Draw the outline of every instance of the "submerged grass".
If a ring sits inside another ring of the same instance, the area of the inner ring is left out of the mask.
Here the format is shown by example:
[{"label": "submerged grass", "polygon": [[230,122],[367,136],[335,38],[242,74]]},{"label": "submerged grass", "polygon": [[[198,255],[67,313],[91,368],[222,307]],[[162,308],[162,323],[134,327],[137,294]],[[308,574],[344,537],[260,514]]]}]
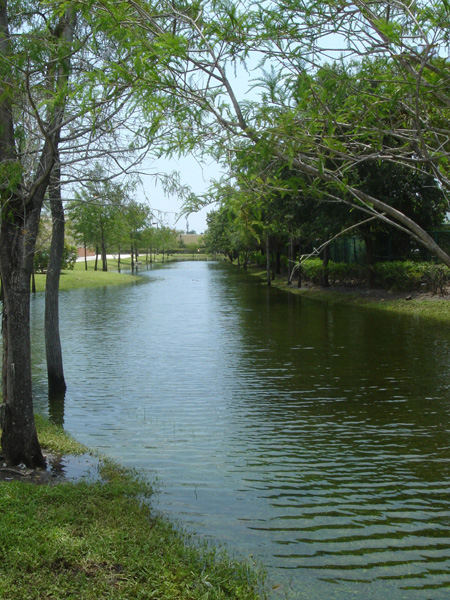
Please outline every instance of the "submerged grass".
[{"label": "submerged grass", "polygon": [[[0,482],[0,598],[11,600],[51,600],[148,599],[171,600],[193,599],[212,600],[255,600],[264,594],[257,591],[258,578],[253,570],[244,564],[236,562],[209,549],[196,547],[169,523],[153,513],[149,502],[151,494],[150,486],[128,471],[111,463],[104,463],[101,482],[66,482],[55,485],[35,485],[21,481]],[[38,417],[38,430],[42,444],[67,453],[82,452],[86,449],[74,441],[60,429]]]},{"label": "submerged grass", "polygon": [[39,415],[35,415],[36,424],[38,431],[40,444],[44,448],[52,452],[63,455],[68,454],[76,456],[81,455],[89,451],[87,447],[81,444],[77,441],[60,427],[51,423],[51,422]]}]

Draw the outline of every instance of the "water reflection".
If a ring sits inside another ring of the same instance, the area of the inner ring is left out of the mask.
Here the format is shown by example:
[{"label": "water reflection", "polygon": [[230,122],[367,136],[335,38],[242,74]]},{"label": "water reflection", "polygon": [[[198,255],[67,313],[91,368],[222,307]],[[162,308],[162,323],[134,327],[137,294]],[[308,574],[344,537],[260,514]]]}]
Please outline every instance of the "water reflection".
[{"label": "water reflection", "polygon": [[[436,328],[413,319],[307,301],[267,288],[226,266],[198,262],[174,264],[144,272],[142,286],[73,291],[62,295],[61,308],[66,379],[65,426],[83,442],[162,480],[160,508],[203,534],[261,559],[284,589],[292,588],[294,597],[318,598],[413,599],[444,599],[450,565],[449,498],[448,378],[450,349],[448,328]],[[41,300],[33,301],[34,322],[33,337],[37,404],[46,412],[45,367],[42,363]]]}]

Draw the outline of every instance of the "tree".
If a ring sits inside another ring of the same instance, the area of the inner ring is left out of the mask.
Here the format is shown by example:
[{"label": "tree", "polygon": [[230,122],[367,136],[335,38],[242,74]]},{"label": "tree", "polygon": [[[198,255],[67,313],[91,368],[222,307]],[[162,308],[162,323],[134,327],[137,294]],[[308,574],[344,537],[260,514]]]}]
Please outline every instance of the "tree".
[{"label": "tree", "polygon": [[[47,103],[47,115],[45,127],[45,140],[37,151],[39,160],[34,172],[25,174],[25,167],[16,148],[16,138],[20,133],[13,116],[14,109],[13,78],[23,79],[23,71],[12,69],[18,64],[13,58],[14,51],[9,31],[7,0],[0,1],[0,119],[0,162],[2,173],[1,200],[2,218],[1,222],[0,261],[3,295],[3,371],[2,376],[3,400],[1,420],[2,430],[2,453],[9,464],[23,463],[30,467],[43,467],[45,463],[36,434],[33,411],[31,382],[30,323],[29,289],[33,262],[33,252],[38,231],[40,213],[55,159],[55,151],[59,142],[59,133],[63,122],[67,80],[67,66],[71,52],[75,23],[75,15],[70,9],[64,12],[57,23],[57,33],[53,40],[55,47],[46,45],[55,68],[55,77],[44,83],[44,91],[50,99]],[[39,37],[32,32],[28,44],[36,43]],[[36,55],[36,47],[32,49]]]},{"label": "tree", "polygon": [[[397,227],[450,266],[450,258],[419,224],[389,203],[369,194],[351,182],[347,175],[363,161],[375,159],[402,164],[414,170],[425,169],[448,188],[448,109],[450,105],[447,61],[438,54],[446,46],[449,18],[443,3],[378,1],[308,2],[279,0],[268,4],[245,2],[238,6],[227,2],[165,3],[162,11],[148,3],[134,3],[132,23],[135,35],[131,43],[141,50],[142,59],[150,62],[157,43],[167,48],[159,79],[160,89],[170,94],[177,136],[171,136],[165,146],[167,152],[178,152],[200,146],[228,164],[239,140],[248,139],[257,154],[276,158],[286,166],[318,182],[331,198]],[[261,92],[259,101],[239,102],[226,69],[259,55],[263,65],[269,67],[262,80],[252,85]],[[336,83],[348,87],[346,100],[341,106],[328,102],[331,78],[325,83],[314,77],[327,59],[340,64],[334,75]],[[292,102],[292,90],[298,88],[303,102]],[[144,39],[148,30],[158,32],[150,45]],[[329,36],[336,47],[327,49]],[[141,72],[142,82],[146,79],[145,69]],[[386,144],[387,139],[396,140],[393,145]]]},{"label": "tree", "polygon": [[64,265],[65,235],[65,222],[64,211],[61,196],[61,183],[59,157],[57,155],[57,161],[52,170],[49,188],[49,198],[52,221],[52,238],[47,269],[45,300],[45,341],[49,396],[66,392],[59,326],[59,283],[61,271]]},{"label": "tree", "polygon": [[[31,378],[29,295],[34,250],[41,210],[58,152],[64,145],[66,153],[69,146],[72,157],[83,148],[85,157],[88,148],[95,148],[98,138],[94,133],[93,120],[98,130],[104,129],[108,120],[105,113],[118,115],[123,109],[118,99],[125,85],[105,81],[104,73],[93,71],[84,79],[77,72],[78,80],[69,82],[73,57],[84,49],[90,36],[75,37],[77,15],[71,4],[63,10],[60,5],[29,2],[24,7],[20,0],[12,0],[12,9],[6,0],[0,3],[0,119],[1,227],[0,256],[3,297],[3,360],[2,451],[6,461],[12,464],[22,462],[29,466],[43,466],[44,460],[39,445],[34,424]],[[62,142],[62,128],[72,129]],[[107,85],[109,94],[103,94]],[[83,145],[75,143],[82,138]],[[78,128],[72,126],[78,120]]]},{"label": "tree", "polygon": [[82,190],[75,193],[76,200],[69,203],[68,208],[72,233],[78,241],[82,242],[85,248],[89,246],[97,249],[100,248],[102,260],[102,270],[107,272],[107,249],[114,241],[118,241],[117,237],[123,228],[121,223],[124,213],[128,211],[127,198],[128,190],[126,185],[110,180],[101,165],[97,164],[95,168],[88,173],[88,178]]}]

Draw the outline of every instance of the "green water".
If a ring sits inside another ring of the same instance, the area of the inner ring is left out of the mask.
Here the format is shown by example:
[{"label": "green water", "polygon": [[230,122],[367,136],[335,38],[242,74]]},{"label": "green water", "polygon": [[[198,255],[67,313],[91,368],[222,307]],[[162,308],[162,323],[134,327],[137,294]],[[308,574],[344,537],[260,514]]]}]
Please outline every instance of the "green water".
[{"label": "green water", "polygon": [[159,480],[158,508],[200,535],[266,564],[274,587],[273,597],[325,600],[358,598],[364,600],[438,600],[450,597],[450,473],[449,398],[450,328],[411,318],[305,300],[271,289],[223,264],[194,262],[174,264],[142,273],[143,283],[137,286],[67,292],[61,296],[62,333],[68,389],[64,404],[47,403],[42,346],[42,297],[33,301],[33,340],[37,407],[61,420],[79,440]]}]

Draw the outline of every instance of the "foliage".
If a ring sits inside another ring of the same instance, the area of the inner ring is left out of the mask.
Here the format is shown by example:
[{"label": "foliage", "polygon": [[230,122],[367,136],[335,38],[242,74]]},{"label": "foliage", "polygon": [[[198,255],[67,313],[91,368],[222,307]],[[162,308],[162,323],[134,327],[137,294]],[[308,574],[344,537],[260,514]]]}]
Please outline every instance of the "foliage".
[{"label": "foliage", "polygon": [[[274,193],[285,197],[295,191],[300,173],[315,199],[343,203],[353,211],[361,211],[399,228],[450,265],[450,257],[436,245],[421,225],[393,205],[388,198],[381,199],[371,194],[355,176],[360,166],[369,161],[406,167],[415,173],[425,172],[438,180],[444,189],[450,189],[448,137],[449,108],[448,61],[444,56],[448,41],[448,15],[441,2],[384,2],[352,1],[306,3],[300,0],[265,3],[244,2],[236,6],[226,2],[206,0],[192,7],[165,2],[163,11],[148,3],[136,2],[123,22],[131,23],[129,42],[140,57],[139,83],[144,91],[147,78],[172,106],[163,116],[172,121],[173,135],[161,140],[161,152],[176,154],[198,149],[222,161],[229,180],[237,176],[246,175],[245,195],[241,195],[241,207],[251,204],[262,214],[264,234],[275,221],[268,216]],[[234,67],[258,63],[254,75],[251,99],[240,102],[227,75]],[[236,173],[234,160],[245,151],[248,170]],[[148,43],[147,31],[160,32]],[[153,59],[160,52],[161,71]],[[286,178],[281,171],[287,169],[293,174]],[[242,193],[242,176],[236,191]]]},{"label": "foliage", "polygon": [[[413,261],[393,261],[376,263],[373,268],[375,276],[375,286],[382,289],[397,291],[428,291],[434,294],[443,294],[450,284],[450,270],[447,266],[431,263],[425,263]],[[337,263],[330,261],[327,267],[330,285],[363,285],[366,278],[366,270],[359,265],[342,263]],[[308,259],[302,263],[302,278],[316,285],[320,285],[323,277],[323,262],[318,259]]]},{"label": "foliage", "polygon": [[421,263],[422,279],[423,283],[429,291],[435,294],[445,294],[450,283],[450,270],[444,265],[429,263]]},{"label": "foliage", "polygon": [[[364,271],[360,265],[354,264],[340,263],[329,261],[327,268],[329,283],[332,285],[352,285],[359,284],[364,277]],[[301,262],[301,272],[302,278],[319,286],[323,280],[324,269],[322,260],[318,259],[309,259]]]},{"label": "foliage", "polygon": [[420,263],[412,261],[394,261],[385,263],[377,263],[375,266],[375,280],[377,285],[386,289],[391,289],[395,291],[402,291],[425,290],[435,293],[444,293],[447,287],[450,283],[450,270],[447,266],[430,263]]},{"label": "foliage", "polygon": [[[40,246],[35,252],[33,261],[35,273],[42,273],[46,272],[48,266],[50,255],[50,245]],[[65,241],[61,268],[64,270],[73,270],[77,257],[77,250],[75,246],[70,245]]]}]

